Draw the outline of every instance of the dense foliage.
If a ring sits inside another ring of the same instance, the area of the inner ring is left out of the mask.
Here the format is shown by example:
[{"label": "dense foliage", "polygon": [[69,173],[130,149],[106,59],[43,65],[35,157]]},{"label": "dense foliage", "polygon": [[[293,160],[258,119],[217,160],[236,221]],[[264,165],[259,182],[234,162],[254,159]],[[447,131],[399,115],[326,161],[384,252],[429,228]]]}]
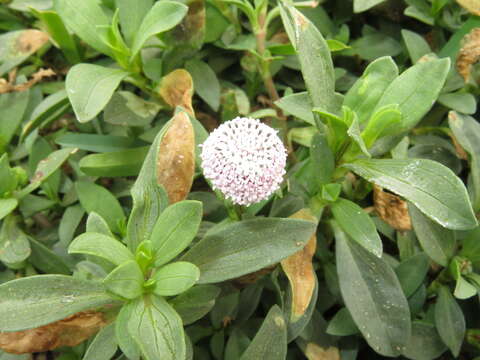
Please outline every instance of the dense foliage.
[{"label": "dense foliage", "polygon": [[389,357],[416,359],[480,359],[480,322],[478,318],[480,281],[480,126],[476,119],[479,76],[475,64],[480,56],[480,5],[474,0],[327,0],[323,1],[257,0],[1,0],[0,11],[0,188],[0,360],[52,359],[73,360],[143,359],[184,360],[379,359]]}]

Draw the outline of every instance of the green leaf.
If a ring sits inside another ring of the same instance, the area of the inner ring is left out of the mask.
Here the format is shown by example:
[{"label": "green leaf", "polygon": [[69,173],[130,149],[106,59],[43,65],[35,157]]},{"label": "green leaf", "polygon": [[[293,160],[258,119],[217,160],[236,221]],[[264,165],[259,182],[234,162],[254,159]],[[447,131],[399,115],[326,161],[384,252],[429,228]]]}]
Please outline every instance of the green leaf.
[{"label": "green leaf", "polygon": [[339,109],[336,108],[335,91],[335,77],[333,65],[328,45],[319,30],[300,12],[291,5],[281,2],[279,4],[281,16],[286,30],[292,44],[296,49],[300,63],[305,84],[312,101],[313,106],[334,113]]},{"label": "green leaf", "polygon": [[181,260],[190,262],[198,266],[201,275],[198,283],[212,283],[234,278],[256,271],[276,263],[303,248],[316,228],[316,224],[308,221],[294,219],[274,218],[257,218],[229,224],[209,233],[183,256]]},{"label": "green leaf", "polygon": [[29,262],[36,268],[44,273],[53,274],[61,274],[70,275],[71,273],[70,267],[67,265],[63,258],[58,255],[40,242],[32,238],[29,238],[31,249],[31,254],[29,258]]},{"label": "green leaf", "polygon": [[459,355],[465,334],[466,328],[464,315],[461,308],[451,294],[449,289],[443,286],[439,289],[437,302],[435,305],[435,322],[437,330],[442,340],[449,348],[454,356],[455,358]]},{"label": "green leaf", "polygon": [[151,101],[147,101],[131,92],[127,91],[116,91],[113,95],[104,110],[103,116],[105,121],[111,124],[124,126],[139,127],[149,125],[155,116],[162,107],[159,103]]},{"label": "green leaf", "polygon": [[112,231],[119,233],[120,229],[119,224],[125,220],[125,216],[122,207],[115,196],[105,188],[94,183],[86,181],[79,181],[75,183],[76,191],[82,206],[87,212],[96,212],[105,219]]},{"label": "green leaf", "polygon": [[4,199],[0,199],[0,221],[4,218],[14,210],[18,205],[18,200],[15,198],[8,198]]},{"label": "green leaf", "polygon": [[412,63],[414,64],[423,56],[427,54],[432,52],[431,48],[425,39],[420,35],[412,31],[407,30],[402,28],[401,34],[407,48],[408,53],[410,57]]},{"label": "green leaf", "polygon": [[166,0],[160,2],[156,2],[145,16],[140,26],[137,30],[132,45],[132,53],[131,58],[133,59],[141,49],[146,41],[152,36],[169,30],[179,23],[186,14],[188,9],[188,7],[180,3]]},{"label": "green leaf", "polygon": [[410,201],[426,215],[446,228],[458,230],[467,230],[477,226],[477,221],[473,212],[464,184],[450,169],[434,161],[422,159],[360,159],[352,163],[344,165],[365,179],[404,197]]},{"label": "green leaf", "polygon": [[215,73],[207,63],[194,59],[186,62],[185,64],[185,68],[191,75],[193,80],[195,92],[216,112],[219,108],[220,104],[220,94],[221,90],[219,81]]},{"label": "green leaf", "polygon": [[384,56],[394,56],[399,55],[402,51],[400,43],[393,37],[381,32],[374,32],[372,33],[368,33],[352,42],[352,49],[356,55],[357,55],[362,59],[371,61]]},{"label": "green leaf", "polygon": [[181,262],[175,262],[164,266],[157,270],[152,278],[156,280],[156,284],[153,292],[160,296],[173,296],[184,292],[193,286],[198,280],[200,276],[199,269],[191,263],[179,261]]},{"label": "green leaf", "polygon": [[86,232],[90,232],[99,233],[107,236],[112,238],[116,238],[115,237],[111,231],[106,221],[97,213],[93,211],[88,214],[88,216],[86,226]]},{"label": "green leaf", "polygon": [[345,96],[344,105],[356,112],[361,124],[365,124],[370,118],[380,99],[387,88],[398,75],[398,69],[395,63],[391,57],[381,57],[370,63],[367,67],[362,75],[349,90]]},{"label": "green leaf", "polygon": [[404,293],[407,298],[414,294],[415,292],[420,286],[424,281],[428,271],[429,267],[429,261],[427,256],[423,253],[419,253],[403,261],[395,268],[395,272],[399,280]]},{"label": "green leaf", "polygon": [[63,319],[75,313],[109,304],[113,302],[111,298],[104,290],[103,285],[96,282],[88,281],[62,275],[38,275],[14,280],[0,285],[0,319],[0,331],[17,331],[34,328]]},{"label": "green leaf", "polygon": [[140,350],[137,345],[135,341],[128,331],[129,322],[132,316],[133,311],[136,306],[136,302],[134,301],[132,302],[128,302],[123,305],[120,310],[115,321],[115,337],[118,344],[121,350],[125,355],[129,359],[136,360],[140,358]]},{"label": "green leaf", "polygon": [[90,134],[67,132],[54,139],[56,143],[65,147],[73,147],[93,152],[111,152],[124,150],[130,148],[134,148],[142,144],[137,139],[123,136]]},{"label": "green leaf", "polygon": [[467,299],[472,297],[478,294],[478,291],[476,287],[471,284],[461,276],[459,276],[456,280],[456,284],[454,292],[454,296],[459,299]]},{"label": "green leaf", "polygon": [[12,168],[10,167],[8,154],[6,153],[0,157],[0,177],[2,180],[0,183],[0,197],[6,196],[10,196],[12,191],[16,189],[18,185],[18,180],[16,175]]},{"label": "green leaf", "polygon": [[100,27],[110,27],[111,20],[103,11],[99,4],[96,0],[87,0],[80,2],[73,2],[70,0],[54,0],[54,8],[58,13],[66,26],[70,29],[84,41],[98,51],[107,55],[113,57],[112,49],[103,41],[98,30]]},{"label": "green leaf", "polygon": [[354,13],[358,13],[366,11],[375,6],[385,1],[386,0],[354,0],[353,5],[354,9]]},{"label": "green leaf", "polygon": [[9,144],[21,123],[28,105],[30,90],[19,92],[15,92],[0,94],[0,118],[4,119],[8,117],[9,121],[0,121],[0,155],[5,151],[5,147]]},{"label": "green leaf", "polygon": [[413,227],[418,240],[423,249],[429,257],[439,264],[445,267],[448,266],[450,260],[455,253],[456,247],[455,233],[438,225],[427,217],[413,205],[409,203],[409,212]]},{"label": "green leaf", "polygon": [[287,353],[287,327],[281,309],[275,304],[270,310],[257,333],[252,341],[240,358],[242,360],[260,359],[267,360],[281,360],[286,359]]},{"label": "green leaf", "polygon": [[327,334],[338,336],[348,336],[358,334],[359,330],[347,308],[343,307],[338,311],[330,321],[326,330]]},{"label": "green leaf", "polygon": [[10,215],[3,220],[2,226],[0,232],[0,261],[1,261],[7,264],[14,264],[19,263],[28,258],[31,252],[31,250],[27,235],[18,227],[16,216]]},{"label": "green leaf", "polygon": [[119,241],[109,236],[98,233],[88,232],[80,235],[73,240],[68,249],[69,253],[79,253],[97,256],[107,260],[116,265],[119,265],[134,258],[132,253]]},{"label": "green leaf", "polygon": [[307,92],[302,92],[285,96],[275,102],[275,106],[276,105],[285,112],[290,114],[312,125],[316,125],[312,111],[313,106],[310,97]]},{"label": "green leaf", "polygon": [[186,348],[183,328],[181,319],[172,307],[162,298],[153,296],[146,298],[137,300],[133,303],[133,307],[130,318],[128,322],[128,331],[138,345],[145,360],[184,360],[186,356]]},{"label": "green leaf", "polygon": [[378,353],[385,356],[397,356],[410,337],[411,328],[409,307],[398,280],[394,272],[386,262],[367,251],[355,242],[348,239],[346,235],[335,224],[336,252],[336,260],[340,287],[343,299],[351,315],[368,344]]},{"label": "green leaf", "polygon": [[117,350],[117,342],[115,336],[115,323],[113,322],[101,329],[92,341],[88,347],[82,360],[92,360],[107,359],[111,359]]},{"label": "green leaf", "polygon": [[128,0],[116,0],[116,4],[119,10],[119,14],[121,27],[126,41],[129,45],[133,43],[133,40],[144,18],[148,12],[152,8],[154,1],[152,0],[138,0],[134,1]]},{"label": "green leaf", "polygon": [[133,260],[129,260],[116,267],[103,281],[103,283],[108,291],[123,298],[131,300],[137,298],[142,294],[143,290],[144,276],[138,264]]},{"label": "green leaf", "polygon": [[456,139],[470,156],[469,160],[471,169],[470,175],[472,180],[473,188],[472,201],[475,211],[480,211],[480,124],[472,117],[453,112],[449,112],[449,125]]},{"label": "green leaf", "polygon": [[468,114],[475,114],[477,107],[477,102],[476,98],[473,94],[469,93],[459,92],[449,93],[440,95],[438,99],[439,103],[445,106],[461,113]]},{"label": "green leaf", "polygon": [[332,179],[333,173],[335,169],[335,162],[334,155],[328,144],[327,138],[324,134],[316,133],[313,137],[311,143],[310,151],[311,163],[314,169],[317,186],[320,186],[324,184],[328,184]]},{"label": "green leaf", "polygon": [[370,148],[375,142],[379,138],[390,135],[395,135],[399,134],[399,128],[402,120],[402,116],[397,104],[390,104],[392,105],[387,105],[376,110],[368,122],[366,128],[363,130],[361,135],[367,148]]},{"label": "green leaf", "polygon": [[182,252],[191,242],[194,238],[199,228],[202,217],[202,202],[191,200],[186,200],[171,205],[165,209],[158,219],[154,227],[151,235],[151,239],[155,253],[155,265],[159,266],[166,263]]},{"label": "green leaf", "polygon": [[367,213],[359,206],[355,203],[340,197],[336,202],[331,205],[331,210],[336,221],[340,226],[350,237],[367,250],[376,256],[381,258],[383,249],[382,242],[377,232],[375,224]]},{"label": "green leaf", "polygon": [[352,111],[345,107],[343,108],[344,114],[344,118],[351,118],[352,121],[347,131],[348,136],[350,137],[353,142],[353,146],[352,146],[350,151],[354,151],[355,153],[359,153],[359,150],[365,156],[369,158],[372,157],[368,150],[361,135],[360,125],[359,123],[358,116]]},{"label": "green leaf", "polygon": [[220,293],[220,288],[213,285],[198,285],[193,287],[171,300],[171,304],[175,309],[177,313],[181,316],[183,324],[188,325],[198,320],[208,313],[212,309],[215,304],[215,300]]},{"label": "green leaf", "polygon": [[402,351],[402,354],[409,359],[415,360],[419,359],[426,360],[431,360],[438,359],[441,354],[446,350],[446,346],[444,345],[435,328],[432,324],[414,321],[412,325],[412,335]]},{"label": "green leaf", "polygon": [[71,68],[66,77],[66,87],[69,99],[71,103],[76,116],[79,122],[86,122],[91,120],[103,110],[122,80],[129,74],[121,69],[107,68],[102,66],[91,64],[78,64]]},{"label": "green leaf", "polygon": [[450,60],[445,58],[419,63],[406,70],[399,76],[392,81],[377,104],[375,111],[386,105],[395,104],[399,104],[399,109],[403,116],[400,130],[407,131],[413,128],[431,108],[436,100],[444,84],[450,68]]}]

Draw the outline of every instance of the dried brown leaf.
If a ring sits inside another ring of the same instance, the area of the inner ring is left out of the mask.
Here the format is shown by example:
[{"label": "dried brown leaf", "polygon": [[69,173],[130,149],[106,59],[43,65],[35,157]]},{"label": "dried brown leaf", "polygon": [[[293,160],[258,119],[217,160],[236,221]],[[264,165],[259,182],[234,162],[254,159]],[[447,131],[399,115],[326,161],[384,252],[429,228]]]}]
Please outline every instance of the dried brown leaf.
[{"label": "dried brown leaf", "polygon": [[174,108],[177,106],[181,106],[187,110],[190,115],[194,115],[192,104],[192,98],[194,90],[192,77],[185,69],[176,69],[162,78],[159,89],[159,94],[168,105]]},{"label": "dried brown leaf", "polygon": [[185,3],[188,7],[188,11],[186,15],[179,24],[164,36],[168,41],[176,46],[188,46],[192,48],[200,48],[203,43],[205,35],[206,15],[205,0],[190,0]]},{"label": "dried brown leaf", "polygon": [[458,3],[467,10],[471,13],[475,15],[480,16],[480,1],[476,0],[457,0]]},{"label": "dried brown leaf", "polygon": [[22,331],[12,332],[0,332],[0,349],[7,352],[15,354],[20,354],[49,351],[62,346],[75,346],[81,343],[100,330],[100,329],[107,324],[102,313],[90,311],[78,313],[61,320],[36,328]]},{"label": "dried brown leaf", "polygon": [[480,28],[473,28],[463,39],[463,45],[458,54],[456,62],[456,66],[459,73],[464,78],[465,82],[469,81],[471,73],[471,69],[472,65],[476,63],[480,58]]},{"label": "dried brown leaf", "polygon": [[24,91],[30,88],[42,80],[47,77],[55,76],[57,74],[51,69],[41,69],[32,75],[31,79],[24,83],[15,85],[15,78],[16,70],[10,72],[8,82],[4,79],[0,79],[0,94],[10,92],[19,92]]},{"label": "dried brown leaf", "polygon": [[374,202],[375,210],[381,219],[383,220],[395,229],[401,231],[411,230],[412,228],[410,217],[408,211],[407,203],[399,197],[393,194],[385,192],[379,186],[374,186]]},{"label": "dried brown leaf", "polygon": [[308,343],[305,350],[305,355],[308,360],[340,360],[340,354],[338,348],[334,347],[329,347],[325,349],[314,343]]},{"label": "dried brown leaf", "polygon": [[[308,308],[315,288],[315,276],[312,261],[313,256],[315,252],[317,239],[316,238],[316,233],[313,233],[307,244],[302,250],[281,261],[281,265],[289,280],[291,285],[293,298],[292,303],[292,317],[296,319],[302,316]],[[299,219],[317,222],[316,217],[311,214],[307,209],[302,209],[289,217],[295,219]]]},{"label": "dried brown leaf", "polygon": [[157,182],[165,187],[171,204],[185,199],[190,191],[192,185],[195,168],[195,140],[193,127],[189,118],[185,112],[180,112],[175,115],[160,144],[157,162]]},{"label": "dried brown leaf", "polygon": [[49,38],[48,34],[44,32],[34,29],[30,29],[23,32],[21,36],[19,36],[16,42],[16,49],[18,52],[31,53],[35,52],[48,42]]}]

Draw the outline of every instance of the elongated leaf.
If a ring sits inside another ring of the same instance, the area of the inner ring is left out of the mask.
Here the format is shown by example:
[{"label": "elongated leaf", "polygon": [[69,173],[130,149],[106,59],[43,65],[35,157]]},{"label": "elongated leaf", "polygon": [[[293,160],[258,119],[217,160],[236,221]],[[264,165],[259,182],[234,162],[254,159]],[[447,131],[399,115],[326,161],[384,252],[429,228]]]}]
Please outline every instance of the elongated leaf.
[{"label": "elongated leaf", "polygon": [[477,224],[464,184],[451,170],[439,163],[430,160],[420,159],[371,159],[367,160],[358,160],[345,166],[366,179],[378,185],[402,196],[409,200],[426,215],[446,228],[458,230],[464,230],[474,228]]},{"label": "elongated leaf", "polygon": [[196,281],[198,281],[200,274],[199,269],[193,264],[186,262],[175,262],[162,267],[156,271],[153,277],[156,281],[156,285],[153,291],[156,294],[160,296],[173,296],[184,292],[194,285]]},{"label": "elongated leaf", "polygon": [[160,2],[156,2],[150,10],[145,16],[139,28],[136,32],[132,45],[132,53],[131,58],[135,57],[142,47],[145,42],[152,36],[159,33],[164,32],[172,28],[180,22],[187,12],[188,7],[180,3],[166,0]]},{"label": "elongated leaf", "polygon": [[119,265],[125,262],[133,259],[133,254],[121,243],[117,240],[109,236],[98,233],[87,232],[79,236],[73,240],[69,247],[69,253],[79,253],[97,256],[107,260],[116,265]]},{"label": "elongated leaf", "polygon": [[445,287],[441,287],[439,290],[437,303],[435,305],[435,322],[437,330],[444,343],[448,346],[455,357],[458,357],[464,339],[466,327],[465,320],[462,310],[454,298],[451,294],[449,289]]},{"label": "elongated leaf", "polygon": [[267,360],[282,360],[286,358],[287,352],[287,337],[286,324],[281,309],[275,304],[270,310],[255,337],[240,358],[240,360],[260,359]]},{"label": "elongated leaf", "polygon": [[244,275],[274,264],[300,250],[305,246],[316,227],[315,223],[308,221],[293,219],[267,218],[259,218],[226,225],[208,234],[182,257],[182,261],[188,261],[198,266],[201,274],[199,283],[207,283],[218,282]]},{"label": "elongated leaf", "polygon": [[133,138],[122,136],[107,135],[87,134],[82,134],[70,132],[67,132],[55,139],[56,143],[65,147],[75,147],[84,150],[103,153],[104,152],[111,152],[124,150],[126,149],[138,147],[140,145],[147,145]]},{"label": "elongated leaf", "polygon": [[153,229],[151,237],[152,242],[155,253],[155,265],[159,266],[166,263],[172,259],[185,249],[191,242],[197,233],[202,217],[202,202],[189,200],[177,203],[167,207],[158,219]]},{"label": "elongated leaf", "polygon": [[130,334],[128,330],[129,322],[132,317],[132,314],[136,306],[136,301],[125,303],[121,308],[119,313],[115,321],[115,336],[118,344],[123,353],[127,356],[128,359],[132,359],[136,360],[140,358],[140,350],[138,346],[133,338]]},{"label": "elongated leaf", "polygon": [[66,77],[66,87],[69,98],[78,121],[85,122],[92,120],[105,107],[122,80],[129,74],[121,69],[114,69],[92,64],[78,64],[71,68]]},{"label": "elongated leaf", "polygon": [[419,253],[403,261],[395,268],[395,272],[399,280],[403,290],[407,298],[414,294],[417,289],[418,289],[425,279],[429,268],[429,264],[428,257],[423,253]]},{"label": "elongated leaf", "polygon": [[397,356],[409,339],[411,327],[409,307],[398,280],[394,272],[386,262],[367,251],[355,242],[348,239],[345,233],[335,226],[337,269],[342,297],[355,322],[367,342],[376,352],[385,356]]},{"label": "elongated leaf", "polygon": [[108,291],[125,299],[134,299],[138,297],[142,294],[143,288],[144,276],[139,266],[135,260],[130,260],[123,263],[114,269],[103,281],[103,283]]},{"label": "elongated leaf", "polygon": [[113,301],[106,293],[102,285],[98,283],[61,275],[40,275],[14,280],[0,285],[0,327],[0,331],[18,331],[38,327],[64,318],[78,312],[112,303]]},{"label": "elongated leaf", "polygon": [[119,10],[119,16],[123,35],[124,34],[126,42],[130,45],[133,41],[136,34],[144,18],[150,9],[151,9],[154,2],[153,0],[138,0],[134,1],[128,0],[116,0],[116,4]]},{"label": "elongated leaf", "polygon": [[412,63],[416,63],[421,57],[431,52],[431,49],[427,41],[420,35],[414,32],[404,29],[401,32],[402,37],[406,45]]},{"label": "elongated leaf", "polygon": [[455,252],[456,244],[455,235],[453,231],[443,228],[420,212],[416,207],[410,204],[409,209],[410,216],[415,233],[423,249],[429,257],[439,264],[446,267]]},{"label": "elongated leaf", "polygon": [[61,257],[40,242],[30,237],[29,239],[31,250],[31,254],[28,261],[38,269],[44,273],[53,274],[61,274],[70,275],[72,271],[71,270],[62,257]]},{"label": "elongated leaf", "polygon": [[100,330],[88,347],[82,360],[90,360],[107,359],[111,359],[115,353],[117,349],[117,342],[115,338],[115,323],[111,323]]},{"label": "elongated leaf", "polygon": [[331,205],[331,209],[335,219],[342,229],[354,240],[370,252],[380,258],[382,255],[382,242],[378,234],[374,223],[366,212],[358,205],[346,199],[339,198],[336,202]]},{"label": "elongated leaf", "polygon": [[180,317],[170,305],[162,298],[154,296],[148,298],[136,300],[128,322],[128,331],[139,347],[145,360],[181,360],[185,359],[186,353],[186,347],[182,323]]},{"label": "elongated leaf", "polygon": [[185,65],[186,70],[191,74],[194,84],[194,88],[196,92],[214,111],[218,111],[220,104],[220,90],[221,92],[220,84],[215,73],[207,63],[199,60],[190,60]]},{"label": "elongated leaf", "polygon": [[13,211],[18,205],[18,200],[15,198],[8,198],[4,199],[0,199],[0,220],[1,220]]},{"label": "elongated leaf", "polygon": [[290,40],[295,48],[297,52],[306,86],[314,107],[318,107],[324,110],[334,113],[339,109],[336,108],[335,91],[335,77],[332,60],[328,46],[320,31],[312,24],[308,18],[291,5],[280,2],[280,10],[283,22]]},{"label": "elongated leaf", "polygon": [[29,96],[30,90],[25,90],[27,91],[0,94],[0,117],[4,119],[8,117],[9,121],[0,121],[0,155],[5,150],[5,146],[9,144],[14,135],[21,123],[29,101]]},{"label": "elongated leaf", "polygon": [[289,113],[294,116],[312,125],[316,125],[312,111],[313,106],[312,102],[307,92],[300,92],[302,93],[297,93],[286,96],[276,101],[275,104],[281,109],[285,112]]}]

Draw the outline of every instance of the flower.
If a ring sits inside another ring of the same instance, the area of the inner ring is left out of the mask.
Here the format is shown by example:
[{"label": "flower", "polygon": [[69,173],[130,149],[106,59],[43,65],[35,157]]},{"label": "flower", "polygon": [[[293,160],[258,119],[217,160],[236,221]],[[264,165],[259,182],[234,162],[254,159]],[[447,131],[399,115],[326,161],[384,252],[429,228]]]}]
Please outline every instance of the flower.
[{"label": "flower", "polygon": [[238,117],[221,125],[211,133],[205,142],[201,145],[202,149],[201,157],[204,176],[211,181],[214,190],[219,189],[226,198],[239,205],[250,205],[268,198],[272,193],[278,189],[284,178],[287,152],[282,142],[274,129],[262,123],[257,119]]}]

